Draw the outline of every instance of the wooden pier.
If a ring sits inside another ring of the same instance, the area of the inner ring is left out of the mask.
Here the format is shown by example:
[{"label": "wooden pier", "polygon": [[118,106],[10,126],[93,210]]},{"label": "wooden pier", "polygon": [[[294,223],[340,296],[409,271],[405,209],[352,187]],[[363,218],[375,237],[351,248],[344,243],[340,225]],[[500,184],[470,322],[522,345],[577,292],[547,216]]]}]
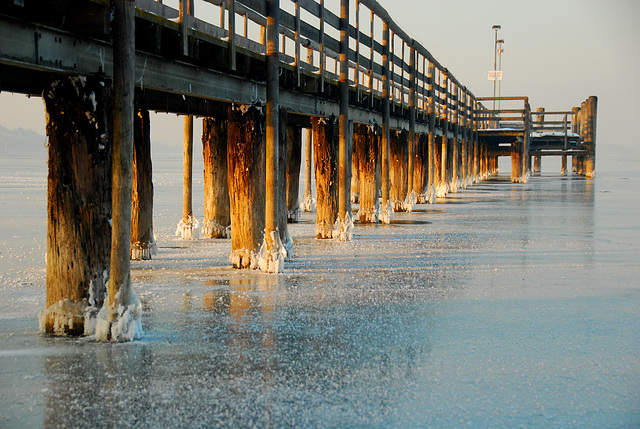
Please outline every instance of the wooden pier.
[{"label": "wooden pier", "polygon": [[[571,155],[573,173],[594,177],[597,97],[589,97],[581,106],[565,111],[531,111],[528,97],[500,97],[500,102],[517,106],[490,111],[484,103],[495,99],[478,97],[432,56],[422,43],[410,37],[375,0],[341,0],[337,12],[326,8],[322,0],[208,0],[211,7],[204,11],[195,10],[192,1],[182,0],[177,10],[154,0],[14,0],[0,5],[0,90],[44,97],[46,103],[49,143],[49,183],[47,261],[47,304],[41,315],[41,330],[57,334],[96,334],[99,339],[124,340],[139,336],[140,305],[131,290],[128,260],[151,258],[154,252],[149,124],[149,110],[185,114],[183,215],[177,233],[187,240],[197,237],[199,222],[193,217],[191,189],[194,116],[204,120],[205,217],[201,234],[207,238],[232,238],[232,266],[281,272],[292,246],[286,223],[297,220],[297,209],[311,209],[311,156],[315,157],[317,239],[351,240],[353,224],[351,203],[359,202],[358,222],[391,222],[394,211],[411,211],[416,203],[432,203],[495,174],[499,155],[512,157],[512,181],[526,183],[534,156],[534,171],[542,156],[562,156],[564,174],[568,174],[567,159]],[[305,160],[306,170],[304,202],[297,199],[302,152],[302,128],[307,130]]]}]

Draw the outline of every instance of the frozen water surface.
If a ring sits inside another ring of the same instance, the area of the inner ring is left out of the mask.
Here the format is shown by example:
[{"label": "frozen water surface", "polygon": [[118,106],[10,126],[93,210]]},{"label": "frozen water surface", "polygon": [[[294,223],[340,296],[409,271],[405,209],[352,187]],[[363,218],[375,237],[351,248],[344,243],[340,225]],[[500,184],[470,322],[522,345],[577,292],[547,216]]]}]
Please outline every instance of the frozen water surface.
[{"label": "frozen water surface", "polygon": [[289,227],[295,243],[293,258],[280,276],[229,269],[230,240],[181,242],[172,235],[181,214],[181,162],[156,161],[153,168],[156,189],[155,224],[160,253],[153,261],[133,263],[134,288],[144,303],[144,339],[126,344],[103,344],[88,339],[54,338],[38,334],[37,315],[45,301],[46,171],[41,161],[23,160],[21,167],[3,158],[0,173],[0,427],[506,427],[638,427],[640,423],[640,223],[639,181],[637,175],[601,173],[595,181],[556,175],[533,176],[527,185],[510,184],[508,174],[454,194],[436,205],[418,205],[412,214],[396,213],[393,225],[356,225],[353,242],[319,241],[314,238],[314,214],[303,214],[301,223]]}]

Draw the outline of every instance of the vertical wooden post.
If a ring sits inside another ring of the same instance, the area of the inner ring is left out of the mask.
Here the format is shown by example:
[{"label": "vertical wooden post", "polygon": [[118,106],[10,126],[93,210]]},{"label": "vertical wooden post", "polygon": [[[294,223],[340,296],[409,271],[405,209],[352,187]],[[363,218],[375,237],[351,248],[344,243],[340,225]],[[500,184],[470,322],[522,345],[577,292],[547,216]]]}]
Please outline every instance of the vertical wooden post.
[{"label": "vertical wooden post", "polygon": [[236,17],[235,10],[235,0],[226,0],[228,7],[228,53],[229,69],[235,72],[236,68],[236,36],[235,21]]},{"label": "vertical wooden post", "polygon": [[134,2],[130,0],[114,1],[114,33],[113,38],[114,56],[113,157],[113,182],[111,255],[110,276],[106,306],[107,319],[99,320],[96,329],[96,338],[104,340],[132,340],[140,337],[142,333],[141,318],[141,305],[132,290],[130,276],[131,207],[133,147],[134,92],[135,72],[135,9]]},{"label": "vertical wooden post", "polygon": [[517,139],[513,141],[511,148],[511,165],[512,163],[511,172],[511,183],[520,183],[522,178],[521,176],[522,170],[521,164],[522,148],[524,145],[524,143],[519,141]]},{"label": "vertical wooden post", "polygon": [[295,53],[296,79],[296,83],[299,88],[301,85],[301,44],[300,40],[301,22],[300,0],[294,0],[295,8]]},{"label": "vertical wooden post", "polygon": [[360,176],[359,171],[359,161],[360,153],[356,150],[355,133],[352,137],[351,169],[350,192],[351,203],[359,203]]},{"label": "vertical wooden post", "polygon": [[439,169],[440,167],[440,182],[437,191],[437,196],[441,198],[445,198],[449,190],[447,164],[448,139],[449,117],[449,83],[448,72],[444,71],[442,102],[442,122],[443,134],[441,143],[440,162]]},{"label": "vertical wooden post", "polygon": [[416,67],[415,62],[416,52],[412,44],[410,48],[409,68],[410,66],[409,99],[409,125],[408,148],[408,154],[407,177],[408,181],[407,188],[407,194],[404,203],[404,210],[410,213],[417,201],[416,193],[414,191],[414,172],[415,166],[414,161],[417,144],[416,123],[416,72]]},{"label": "vertical wooden post", "polygon": [[278,154],[276,177],[275,221],[277,236],[278,234],[282,247],[280,251],[284,262],[287,261],[292,252],[293,242],[288,230],[288,209],[287,205],[288,197],[288,180],[287,182],[290,152],[288,150],[288,117],[287,112],[283,109],[279,109],[279,119]]},{"label": "vertical wooden post", "polygon": [[198,235],[197,230],[199,223],[193,214],[192,201],[193,156],[193,115],[184,115],[183,138],[183,211],[182,218],[177,227],[176,232],[176,236],[180,236],[181,239],[188,240],[196,239]]},{"label": "vertical wooden post", "polygon": [[405,200],[408,191],[407,186],[408,181],[407,174],[409,136],[406,130],[398,130],[391,132],[389,149],[390,153],[389,159],[390,165],[389,175],[390,179],[390,198],[395,212],[405,211]]},{"label": "vertical wooden post", "polygon": [[150,260],[157,251],[153,230],[153,192],[150,133],[150,123],[149,112],[145,109],[138,109],[134,119],[134,149],[132,171],[132,202],[131,249],[131,260]]},{"label": "vertical wooden post", "polygon": [[339,230],[339,240],[344,241],[351,240],[352,236],[353,221],[350,211],[350,173],[351,164],[349,160],[349,155],[351,152],[351,142],[349,130],[349,68],[348,64],[349,42],[349,0],[340,0],[340,76],[339,74],[340,102],[339,135],[339,184],[338,197],[339,201],[338,206],[340,223]]},{"label": "vertical wooden post", "polygon": [[452,109],[451,116],[453,120],[453,132],[451,160],[451,174],[452,176],[450,188],[451,192],[456,193],[459,185],[459,147],[460,143],[459,136],[459,120],[458,101],[459,89],[457,84],[453,83],[452,85],[453,89],[452,94]]},{"label": "vertical wooden post", "polygon": [[[287,254],[282,244],[278,230],[278,211],[279,167],[280,124],[279,99],[279,42],[278,38],[279,32],[279,0],[267,0],[267,80],[266,84],[267,94],[266,117],[266,180],[265,203],[265,220],[264,243],[261,249],[259,261],[260,269],[266,272],[275,273],[283,271],[283,261]],[[286,217],[283,225],[286,229]]]},{"label": "vertical wooden post", "polygon": [[461,92],[461,97],[462,99],[459,103],[461,114],[461,145],[460,143],[461,151],[461,179],[463,188],[466,189],[469,184],[469,174],[468,141],[468,95],[465,87]]},{"label": "vertical wooden post", "polygon": [[231,221],[228,179],[227,148],[228,144],[227,127],[227,118],[222,115],[218,117],[204,118],[203,123],[203,133],[202,137],[203,149],[204,177],[204,221],[202,231],[205,238],[231,238]]},{"label": "vertical wooden post", "polygon": [[[533,172],[536,173],[540,173],[541,171],[541,157],[540,155],[536,155],[535,157],[534,155],[534,165]],[[540,128],[544,127],[545,118],[545,114],[539,114],[537,118],[538,127]],[[545,111],[545,107],[538,107],[537,110],[538,113],[542,113]]]},{"label": "vertical wooden post", "polygon": [[435,181],[436,159],[435,153],[436,149],[435,122],[436,123],[434,80],[435,67],[433,62],[430,61],[428,67],[427,75],[428,109],[428,180],[428,188],[427,195],[428,201],[431,205],[436,202],[436,183]]},{"label": "vertical wooden post", "polygon": [[230,106],[228,110],[227,137],[227,146],[228,184],[230,197],[232,244],[230,259],[235,268],[258,268],[259,257],[258,252],[264,235],[265,221],[265,137],[263,129],[264,116],[258,108],[247,105],[234,107]]},{"label": "vertical wooden post", "polygon": [[587,100],[586,107],[587,105],[587,114],[586,116],[587,128],[585,145],[588,152],[585,158],[585,166],[584,168],[586,177],[591,178],[595,177],[596,144],[597,107],[597,97],[591,95]]},{"label": "vertical wooden post", "polygon": [[381,167],[381,185],[382,207],[380,217],[381,222],[388,224],[391,222],[393,215],[393,208],[391,204],[390,195],[389,179],[390,173],[389,151],[390,141],[390,105],[389,62],[389,26],[387,22],[383,21],[382,65],[382,85],[383,89],[382,98],[382,138]]},{"label": "vertical wooden post", "polygon": [[47,230],[46,257],[46,305],[39,315],[40,331],[51,334],[66,335],[92,334],[95,328],[91,320],[103,305],[110,266],[110,258],[112,198],[112,131],[109,119],[111,106],[111,90],[109,83],[92,77],[62,77],[52,82],[43,93],[46,112],[46,129],[48,140]]},{"label": "vertical wooden post", "polygon": [[360,206],[358,213],[359,220],[363,223],[377,223],[379,220],[379,188],[380,166],[378,153],[379,151],[379,131],[376,126],[361,125],[357,125],[354,135],[354,141],[355,153],[357,153],[358,167],[360,179],[359,184]]},{"label": "vertical wooden post", "polygon": [[369,107],[374,107],[374,90],[373,86],[374,76],[374,55],[375,51],[374,46],[374,21],[375,15],[373,11],[371,11],[370,16],[370,31],[371,47],[370,51],[369,72],[368,90],[369,94]]},{"label": "vertical wooden post", "polygon": [[313,142],[312,138],[313,134],[311,127],[305,130],[306,134],[305,145],[305,190],[304,199],[302,204],[302,208],[304,212],[309,212],[313,209],[314,200],[312,196],[312,188],[311,184],[312,180],[312,166],[313,152],[312,148]]},{"label": "vertical wooden post", "polygon": [[531,159],[530,154],[531,130],[532,127],[531,122],[531,109],[527,98],[525,101],[525,105],[524,124],[525,128],[521,159],[522,166],[521,167],[521,171],[522,183],[527,183],[529,175]]},{"label": "vertical wooden post", "polygon": [[336,117],[326,118],[312,117],[315,173],[316,184],[317,212],[315,232],[318,239],[326,239],[333,238],[336,221],[338,217],[338,133]]},{"label": "vertical wooden post", "polygon": [[320,0],[319,7],[319,29],[320,33],[319,52],[319,69],[320,87],[319,92],[324,93],[324,87],[325,61],[325,49],[324,12],[324,0]]},{"label": "vertical wooden post", "polygon": [[300,216],[300,204],[299,193],[300,173],[301,161],[302,139],[302,127],[287,127],[286,134],[286,143],[287,165],[286,172],[287,194],[286,202],[287,204],[287,220],[291,223],[298,223]]},{"label": "vertical wooden post", "polygon": [[[579,134],[580,130],[579,125],[579,118],[580,108],[578,107],[573,107],[572,109],[573,113],[572,118],[572,132],[578,134]],[[576,155],[572,155],[572,172],[575,173],[577,172],[578,157]]]},{"label": "vertical wooden post", "polygon": [[567,156],[566,152],[568,149],[568,116],[569,115],[565,114],[563,120],[564,139],[563,144],[562,166],[561,169],[561,176],[567,176]]}]

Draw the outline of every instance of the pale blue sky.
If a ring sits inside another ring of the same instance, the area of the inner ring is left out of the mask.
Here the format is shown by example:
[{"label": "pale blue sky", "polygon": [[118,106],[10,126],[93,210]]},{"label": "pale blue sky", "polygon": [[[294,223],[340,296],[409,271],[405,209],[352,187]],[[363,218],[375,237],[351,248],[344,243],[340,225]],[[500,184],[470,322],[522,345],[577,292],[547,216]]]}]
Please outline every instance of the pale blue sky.
[{"label": "pale blue sky", "polygon": [[[614,162],[624,149],[633,151],[637,158],[640,154],[636,124],[640,114],[640,2],[635,0],[611,0],[606,2],[594,0],[482,0],[417,1],[413,0],[378,0],[402,28],[421,43],[464,84],[477,96],[492,96],[493,86],[487,79],[487,71],[493,68],[493,24],[502,25],[498,38],[505,39],[505,51],[502,58],[503,79],[501,95],[528,95],[533,109],[540,106],[555,110],[565,110],[578,105],[590,95],[598,95],[598,165],[604,166]],[[10,128],[24,127],[44,134],[44,115],[41,100],[1,93],[0,98],[0,125]],[[182,141],[181,120],[173,115],[159,115],[153,119],[158,138]],[[331,8],[334,1],[328,0],[327,5]]]}]

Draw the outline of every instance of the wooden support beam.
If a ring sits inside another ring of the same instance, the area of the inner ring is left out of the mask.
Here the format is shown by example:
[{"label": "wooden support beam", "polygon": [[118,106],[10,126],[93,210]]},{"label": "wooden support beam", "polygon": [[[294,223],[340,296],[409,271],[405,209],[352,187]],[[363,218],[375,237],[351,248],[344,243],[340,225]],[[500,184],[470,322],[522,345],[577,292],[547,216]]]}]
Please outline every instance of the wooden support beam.
[{"label": "wooden support beam", "polygon": [[595,177],[596,144],[597,107],[598,98],[594,96],[590,96],[587,100],[586,107],[586,124],[585,145],[588,152],[587,156],[585,158],[585,166],[584,168],[586,177],[592,178]]},{"label": "wooden support beam", "polygon": [[302,128],[297,126],[288,126],[286,130],[286,175],[287,193],[286,197],[287,211],[287,221],[290,223],[298,223],[301,211],[300,206],[299,190],[301,161],[302,156]]},{"label": "wooden support beam", "polygon": [[130,275],[131,211],[132,179],[134,99],[135,67],[135,8],[133,0],[116,0],[114,4],[113,37],[114,52],[113,105],[113,170],[112,225],[110,279],[108,285],[108,296],[105,304],[107,320],[99,318],[96,329],[97,339],[118,341],[138,339],[142,334],[141,318],[142,308],[132,289]]},{"label": "wooden support beam", "polygon": [[379,149],[380,135],[378,126],[371,126],[360,124],[356,126],[354,137],[354,157],[357,161],[360,180],[359,181],[360,208],[358,212],[358,217],[361,223],[377,223],[379,220],[379,211],[380,207],[379,200],[380,166]]},{"label": "wooden support beam", "polygon": [[318,239],[328,239],[333,238],[336,221],[338,217],[338,136],[338,122],[335,117],[325,118],[315,117],[311,119],[313,130],[313,145],[316,187],[317,211],[315,232]]},{"label": "wooden support beam", "polygon": [[428,187],[427,196],[428,202],[432,204],[436,202],[436,177],[435,173],[436,169],[436,146],[435,125],[436,121],[434,80],[435,70],[434,63],[430,61],[428,65],[427,74],[428,114],[428,170]]},{"label": "wooden support beam", "polygon": [[281,175],[279,167],[279,155],[281,135],[280,122],[279,91],[279,57],[280,53],[278,36],[279,32],[279,0],[267,0],[267,81],[266,126],[266,175],[264,243],[261,249],[259,261],[260,269],[265,272],[274,273],[282,272],[284,268],[284,260],[288,254],[283,246],[278,230],[279,226],[286,229],[286,181],[282,183],[282,178],[286,177],[285,164]]},{"label": "wooden support beam", "polygon": [[314,199],[312,193],[312,189],[311,185],[312,179],[313,150],[313,133],[311,127],[305,130],[306,135],[305,144],[305,192],[302,204],[302,210],[309,213],[312,209],[314,204]]},{"label": "wooden support beam", "polygon": [[202,230],[204,238],[231,238],[231,225],[230,202],[228,182],[227,149],[228,144],[227,127],[227,118],[225,114],[218,117],[203,118],[203,133],[202,137],[204,173],[204,220]]},{"label": "wooden support beam", "polygon": [[440,180],[436,189],[437,197],[442,198],[446,197],[449,190],[447,162],[448,162],[448,139],[449,117],[449,82],[448,75],[445,71],[443,78],[442,110],[441,115],[443,134],[441,142],[440,159],[440,163],[438,167],[440,168]]},{"label": "wooden support beam", "polygon": [[408,156],[409,136],[407,130],[395,130],[391,132],[390,141],[390,199],[395,212],[405,211],[405,200],[407,195],[408,175]]},{"label": "wooden support beam", "polygon": [[192,197],[193,167],[193,115],[185,115],[183,123],[183,210],[182,217],[176,229],[176,236],[180,236],[184,240],[188,240],[197,239],[198,235],[198,229],[199,223],[193,214]]},{"label": "wooden support beam", "polygon": [[153,200],[154,192],[152,178],[151,145],[150,134],[150,121],[149,112],[145,109],[137,109],[134,121],[134,149],[133,160],[132,189],[131,260],[150,260],[157,252],[157,247],[154,236],[153,227]]},{"label": "wooden support beam", "polygon": [[382,67],[382,132],[381,141],[382,145],[381,152],[381,189],[382,205],[380,219],[382,223],[390,224],[393,214],[393,209],[390,198],[390,185],[389,181],[390,171],[390,98],[389,67],[389,27],[387,22],[383,21]]},{"label": "wooden support beam", "polygon": [[230,106],[228,112],[228,147],[227,156],[229,193],[230,197],[232,242],[230,259],[234,268],[242,269],[249,268],[258,269],[258,253],[264,234],[265,220],[265,138],[263,125],[264,116],[259,108],[246,105],[237,107]]},{"label": "wooden support beam", "polygon": [[338,210],[339,219],[340,223],[339,228],[339,241],[345,241],[351,240],[352,236],[353,221],[350,210],[350,188],[351,166],[350,158],[352,142],[349,127],[349,6],[349,0],[340,0],[340,73],[339,78],[340,100],[339,137],[339,169]]},{"label": "wooden support beam", "polygon": [[408,143],[407,188],[407,193],[404,204],[404,210],[410,213],[417,201],[417,195],[414,191],[414,180],[415,156],[417,144],[416,123],[416,100],[417,96],[416,89],[416,51],[412,45],[410,51],[409,65],[410,69],[409,82],[409,130]]},{"label": "wooden support beam", "polygon": [[94,333],[95,324],[85,318],[86,313],[93,319],[103,305],[110,266],[112,195],[112,128],[108,119],[111,102],[111,89],[108,82],[92,77],[62,77],[52,82],[43,94],[46,112],[46,129],[48,140],[47,237],[46,266],[46,304],[39,316],[41,332],[59,335],[81,335]]},{"label": "wooden support beam", "polygon": [[450,190],[453,194],[457,192],[459,184],[459,161],[460,143],[459,136],[460,132],[459,125],[459,117],[458,104],[459,88],[454,82],[452,85],[452,105],[451,112],[453,137],[451,141],[451,173]]}]

